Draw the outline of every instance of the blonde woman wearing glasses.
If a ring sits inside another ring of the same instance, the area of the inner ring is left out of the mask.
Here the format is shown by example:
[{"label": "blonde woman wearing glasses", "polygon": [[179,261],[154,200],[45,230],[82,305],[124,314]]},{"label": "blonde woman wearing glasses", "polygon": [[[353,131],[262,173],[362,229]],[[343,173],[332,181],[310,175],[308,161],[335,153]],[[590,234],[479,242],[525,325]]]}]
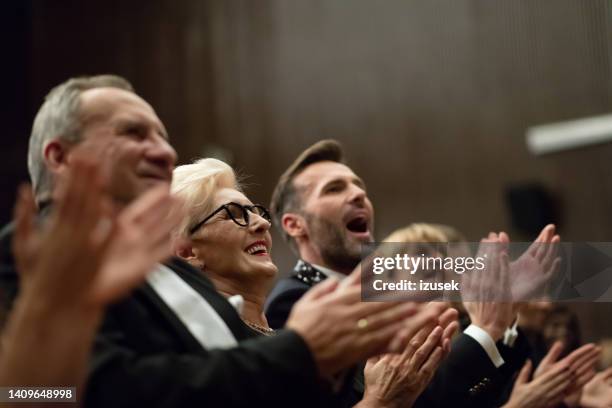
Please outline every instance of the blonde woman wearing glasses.
[{"label": "blonde woman wearing glasses", "polygon": [[270,231],[271,223],[268,211],[262,205],[254,205],[242,192],[231,167],[222,161],[214,159],[203,159],[189,165],[180,166],[175,169],[172,193],[185,199],[188,215],[177,228],[177,236],[184,237],[175,244],[175,253],[189,262],[212,280],[217,290],[240,306],[242,319],[252,329],[262,334],[272,334],[262,309],[264,302],[277,274],[277,269],[270,256],[272,241]]}]

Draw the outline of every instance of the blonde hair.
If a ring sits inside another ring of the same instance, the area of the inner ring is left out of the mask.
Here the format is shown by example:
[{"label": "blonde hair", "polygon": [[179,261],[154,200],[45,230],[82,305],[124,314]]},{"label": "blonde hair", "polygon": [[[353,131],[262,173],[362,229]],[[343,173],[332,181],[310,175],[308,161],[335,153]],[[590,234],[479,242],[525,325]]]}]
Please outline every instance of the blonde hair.
[{"label": "blonde hair", "polygon": [[[414,223],[393,232],[386,238],[382,241],[401,244],[402,243],[422,243],[420,244],[430,243],[435,244],[428,248],[419,248],[422,250],[433,252],[443,249],[434,245],[438,243],[461,243],[466,242],[465,236],[456,229],[450,226],[441,224],[418,223]],[[460,314],[466,315],[466,311],[461,302],[456,301],[452,301],[448,303],[454,308],[458,310]]]},{"label": "blonde hair", "polygon": [[460,232],[454,228],[446,225],[439,224],[417,223],[413,223],[406,227],[396,230],[383,240],[386,242],[402,242],[441,243],[450,242],[457,243],[466,241],[465,237]]},{"label": "blonde hair", "polygon": [[230,188],[242,191],[234,171],[231,166],[220,160],[212,158],[205,158],[198,160],[191,164],[178,166],[174,169],[171,190],[172,194],[182,199],[186,215],[182,222],[175,229],[176,236],[187,236],[190,228],[203,216],[213,211],[213,199],[216,191],[223,188]]}]

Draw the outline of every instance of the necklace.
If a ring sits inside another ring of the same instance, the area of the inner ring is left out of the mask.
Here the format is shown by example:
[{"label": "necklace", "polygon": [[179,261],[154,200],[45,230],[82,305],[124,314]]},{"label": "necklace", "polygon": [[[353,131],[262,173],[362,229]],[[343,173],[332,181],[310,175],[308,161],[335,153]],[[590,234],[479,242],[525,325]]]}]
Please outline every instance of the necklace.
[{"label": "necklace", "polygon": [[274,334],[275,333],[274,329],[268,328],[270,327],[265,327],[251,322],[243,319],[244,323],[251,328],[256,331],[266,336],[270,336]]}]

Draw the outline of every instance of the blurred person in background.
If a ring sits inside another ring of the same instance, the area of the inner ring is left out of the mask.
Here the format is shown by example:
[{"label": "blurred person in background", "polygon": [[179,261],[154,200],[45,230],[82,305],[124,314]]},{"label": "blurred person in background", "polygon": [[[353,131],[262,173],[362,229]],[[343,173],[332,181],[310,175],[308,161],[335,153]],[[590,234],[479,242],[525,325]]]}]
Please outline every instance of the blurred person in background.
[{"label": "blurred person in background", "polygon": [[[462,252],[462,256],[471,256],[469,248],[456,245],[468,242],[465,236],[458,230],[451,226],[442,224],[426,223],[412,223],[412,224],[394,231],[382,241],[384,242],[395,243],[437,243],[441,244],[448,243],[453,244],[453,248],[455,252]],[[461,329],[466,328],[469,324],[469,317],[463,305],[460,301],[451,301],[449,305],[458,311],[458,321]],[[445,277],[454,278],[455,276],[452,271],[445,271]],[[444,256],[448,255],[446,250],[442,255]],[[444,248],[444,245],[439,248]]]},{"label": "blurred person in background", "polygon": [[[565,307],[555,306],[549,301],[524,302],[520,307],[520,327],[528,341],[524,346],[524,355],[530,357],[519,373],[508,401],[504,407],[543,407],[554,406],[562,402],[568,406],[577,406],[583,388],[589,392],[585,392],[587,402],[591,407],[594,401],[602,401],[602,395],[606,395],[604,379],[609,378],[602,374],[594,378],[593,367],[599,357],[601,348],[589,343],[581,347],[578,319]],[[465,241],[461,233],[448,226],[436,224],[415,223],[396,231],[386,238],[386,242],[416,242],[451,243]],[[452,305],[460,311],[459,304]],[[533,367],[537,367],[532,376]]]},{"label": "blurred person in background", "polygon": [[543,327],[548,315],[553,308],[553,303],[549,301],[533,301],[531,302],[525,302],[522,306],[520,311],[519,326],[523,331],[527,337],[531,346],[531,353],[530,357],[534,365],[537,366],[548,351],[554,341],[545,341],[542,331]]},{"label": "blurred person in background", "polygon": [[582,337],[578,318],[575,313],[571,311],[568,307],[557,304],[551,307],[546,314],[540,327],[542,338],[547,347],[550,348],[555,342],[560,341],[563,345],[563,351],[561,356],[565,356],[582,345]]}]

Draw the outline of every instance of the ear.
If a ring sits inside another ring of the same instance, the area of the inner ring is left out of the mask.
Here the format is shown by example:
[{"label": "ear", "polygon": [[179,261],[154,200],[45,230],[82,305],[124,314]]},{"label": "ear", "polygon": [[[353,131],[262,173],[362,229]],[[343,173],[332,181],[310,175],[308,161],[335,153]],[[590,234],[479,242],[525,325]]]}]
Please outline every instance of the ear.
[{"label": "ear", "polygon": [[204,261],[198,258],[195,253],[192,245],[190,240],[186,239],[177,239],[173,244],[174,254],[179,257],[185,260],[194,267],[202,271],[206,270]]},{"label": "ear", "polygon": [[281,224],[283,229],[290,237],[295,238],[302,237],[307,235],[307,228],[306,223],[304,219],[301,215],[293,213],[284,213],[281,219]]},{"label": "ear", "polygon": [[175,255],[188,261],[192,260],[196,257],[192,247],[191,242],[187,239],[177,239],[174,244],[174,251]]},{"label": "ear", "polygon": [[52,173],[56,174],[62,172],[67,164],[68,153],[68,149],[65,143],[58,139],[52,139],[45,144],[43,150],[43,156],[45,163],[47,167]]}]

